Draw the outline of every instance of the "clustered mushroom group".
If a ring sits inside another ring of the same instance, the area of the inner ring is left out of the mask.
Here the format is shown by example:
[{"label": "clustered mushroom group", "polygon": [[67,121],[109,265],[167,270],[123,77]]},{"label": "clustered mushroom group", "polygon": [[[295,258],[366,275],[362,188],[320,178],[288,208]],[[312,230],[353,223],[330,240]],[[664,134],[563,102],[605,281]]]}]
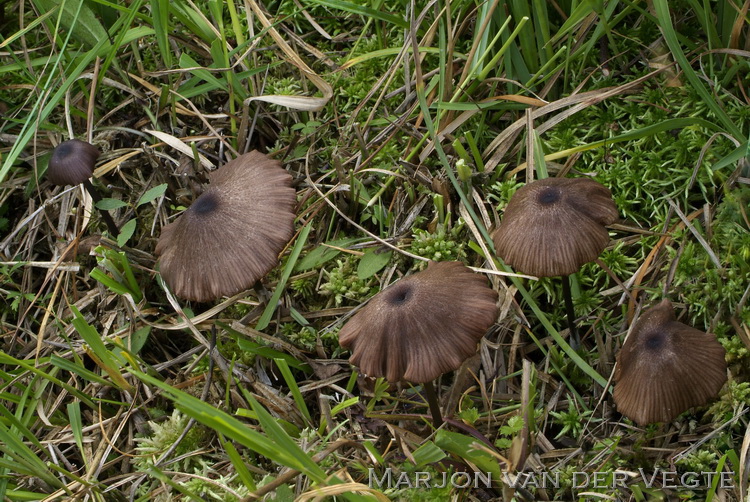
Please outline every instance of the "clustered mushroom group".
[{"label": "clustered mushroom group", "polygon": [[[278,264],[279,255],[293,236],[296,198],[291,176],[278,162],[255,150],[232,160],[209,175],[209,186],[181,216],[163,228],[154,252],[159,258],[159,273],[173,292],[183,298],[203,303],[250,288]],[[459,262],[430,262],[427,269],[399,280],[370,299],[339,331],[340,344],[351,351],[350,361],[369,377],[382,377],[390,381],[422,384],[436,427],[443,422],[432,380],[456,369],[477,350],[477,344],[497,319],[497,294],[483,277]],[[607,227],[617,219],[618,212],[609,189],[589,178],[549,178],[529,182],[512,196],[492,240],[499,258],[519,272],[539,277],[561,277],[570,338],[579,346],[568,276],[577,272],[583,264],[596,260],[609,242]],[[666,299],[644,312],[631,327],[629,336],[616,356],[614,400],[620,412],[638,423],[669,422],[691,407],[700,406],[715,398],[727,379],[724,350],[715,337],[677,321],[672,304]],[[83,184],[95,200],[102,199],[89,181],[100,152],[92,145],[77,139],[61,143],[54,151],[48,165],[47,178],[56,185]],[[109,214],[103,211],[102,218],[113,235],[119,230]]]}]

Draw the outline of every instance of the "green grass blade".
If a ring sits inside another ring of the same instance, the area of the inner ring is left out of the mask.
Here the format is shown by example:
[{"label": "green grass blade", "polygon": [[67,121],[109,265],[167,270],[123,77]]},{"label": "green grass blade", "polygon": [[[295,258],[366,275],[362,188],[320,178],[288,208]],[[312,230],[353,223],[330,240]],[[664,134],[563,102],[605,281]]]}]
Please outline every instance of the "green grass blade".
[{"label": "green grass blade", "polygon": [[155,378],[135,370],[130,371],[142,381],[160,389],[170,398],[181,411],[208,427],[279,464],[301,471],[317,482],[324,484],[327,476],[325,472],[303,451],[296,444],[278,425],[272,417],[257,402],[253,402],[253,408],[266,432],[261,434],[227,413],[212,406]]},{"label": "green grass blade", "polygon": [[76,307],[71,304],[70,308],[74,315],[72,322],[76,330],[86,342],[91,350],[90,355],[94,355],[98,359],[97,363],[104,369],[113,381],[120,388],[128,390],[133,387],[125,380],[120,371],[124,363],[116,358],[105,346],[99,334],[94,327],[88,324]]},{"label": "green grass blade", "polygon": [[311,224],[307,224],[301,231],[296,241],[279,281],[269,302],[256,325],[256,329],[260,331],[267,327],[276,308],[279,300],[284,290],[286,284],[296,264],[303,247],[307,241],[308,236],[312,228]]},{"label": "green grass blade", "polygon": [[295,379],[285,359],[275,359],[275,361],[280,370],[285,381],[300,412],[305,419],[308,426],[312,426],[312,420],[309,411]]},{"label": "green grass blade", "polygon": [[668,4],[666,0],[654,0],[653,3],[659,22],[659,27],[663,34],[671,53],[682,70],[691,87],[696,90],[702,98],[704,102],[719,120],[729,133],[737,139],[744,139],[745,135],[726,113],[720,103],[717,102],[715,97],[705,86],[693,69],[682,50],[678,38],[677,34],[674,29]]},{"label": "green grass blade", "polygon": [[83,430],[81,411],[80,406],[80,402],[75,401],[67,404],[67,408],[70,426],[74,439],[84,461],[88,459],[87,458],[84,453],[83,444],[83,435],[82,428]]},{"label": "green grass blade", "polygon": [[348,12],[384,22],[395,25],[403,29],[409,29],[409,23],[400,17],[365,6],[339,0],[309,0],[312,2],[332,8]]},{"label": "green grass blade", "polygon": [[229,326],[221,322],[217,322],[217,326],[222,328],[228,332],[236,341],[239,347],[243,350],[260,356],[270,360],[279,359],[283,359],[287,365],[301,371],[308,372],[313,371],[309,365],[298,360],[292,355],[285,353],[263,344],[249,339],[243,334],[233,329]]},{"label": "green grass blade", "polygon": [[325,484],[326,474],[294,441],[283,429],[263,406],[250,396],[249,399],[250,404],[264,430],[265,435],[269,437],[279,448],[293,457],[298,470],[304,472],[312,479],[321,484]]},{"label": "green grass blade", "polygon": [[652,125],[637,129],[603,140],[597,141],[546,155],[545,160],[549,161],[567,157],[575,153],[581,152],[620,142],[630,141],[654,135],[661,132],[695,126],[700,126],[709,130],[717,130],[718,126],[711,122],[698,118],[690,117],[682,118],[668,119]]},{"label": "green grass blade", "polygon": [[84,380],[89,382],[107,386],[111,385],[110,381],[74,362],[67,359],[65,359],[53,354],[50,359],[50,363],[56,367],[69,372],[74,375]]},{"label": "green grass blade", "polygon": [[255,491],[257,486],[253,479],[252,475],[246,465],[246,460],[239,453],[232,442],[227,440],[221,435],[219,435],[219,440],[224,450],[232,463],[239,478],[250,491]]},{"label": "green grass blade", "polygon": [[[88,396],[76,388],[43,371],[38,367],[26,361],[17,359],[1,351],[0,352],[0,364],[14,365],[43,378],[64,389],[93,409],[97,408],[94,401]],[[45,361],[41,360],[36,362],[38,366],[45,364]],[[108,384],[111,382],[105,382]]]},{"label": "green grass blade", "polygon": [[[32,0],[40,12],[45,12],[56,11],[59,7],[58,16],[58,23],[72,34],[73,38],[85,45],[89,47],[94,47],[99,43],[108,40],[107,32],[96,17],[84,0],[69,0],[61,2],[50,0]],[[56,27],[50,26],[57,33],[62,32]]]},{"label": "green grass blade", "polygon": [[169,31],[169,0],[151,0],[150,5],[151,5],[152,25],[154,29],[160,55],[166,67],[171,69],[172,65],[172,51],[168,41]]},{"label": "green grass blade", "polygon": [[51,486],[58,488],[62,486],[61,481],[49,471],[46,463],[18,437],[18,434],[10,430],[0,421],[0,450],[5,454],[5,458],[0,459],[0,467],[10,468],[11,472],[16,472],[39,478]]}]

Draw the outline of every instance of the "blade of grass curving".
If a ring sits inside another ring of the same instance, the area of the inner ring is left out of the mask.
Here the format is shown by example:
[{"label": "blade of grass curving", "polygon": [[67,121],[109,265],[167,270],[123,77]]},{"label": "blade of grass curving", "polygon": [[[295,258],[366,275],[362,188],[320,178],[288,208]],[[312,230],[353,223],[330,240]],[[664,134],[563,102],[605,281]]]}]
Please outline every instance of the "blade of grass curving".
[{"label": "blade of grass curving", "polygon": [[[556,362],[555,356],[560,353],[554,347],[550,347],[549,351],[534,335],[530,329],[526,328],[527,335],[532,339],[536,346],[540,348],[545,357],[549,357],[549,363],[556,372],[559,377],[566,385],[570,393],[574,396],[579,404],[584,410],[588,411],[590,409],[586,406],[586,402],[582,397],[573,384],[569,380],[564,371],[560,368]],[[549,352],[552,352],[552,357],[549,356]]]},{"label": "blade of grass curving", "polygon": [[[337,477],[331,478],[311,457],[300,448],[290,436],[286,434],[271,415],[256,401],[250,396],[250,403],[264,430],[263,435],[225,412],[210,405],[155,378],[136,370],[131,370],[131,373],[145,383],[161,389],[174,403],[177,408],[200,423],[281,465],[297,470],[322,486],[342,483]],[[348,493],[343,495],[347,500],[363,501],[369,499],[352,493]]]},{"label": "blade of grass curving", "polygon": [[566,157],[576,153],[598,148],[615,143],[634,140],[654,135],[660,132],[684,128],[692,126],[700,126],[708,130],[718,130],[719,128],[716,124],[696,117],[686,117],[682,118],[668,119],[658,123],[634,130],[603,140],[597,141],[552,153],[544,156],[545,161],[551,161]]},{"label": "blade of grass curving", "polygon": [[[14,431],[18,437],[19,433],[25,437],[27,442],[31,443],[35,447],[41,450],[45,448],[28,427],[4,406],[0,406],[0,415],[2,415],[4,423],[10,426],[12,431]],[[28,406],[21,404],[18,408],[19,411],[23,409],[28,409]],[[36,415],[33,410],[31,414]]]},{"label": "blade of grass curving", "polygon": [[[300,462],[310,466],[311,470],[313,465],[316,471],[322,472],[322,469],[313,461],[311,457],[301,450],[294,441],[283,429],[264,407],[256,400],[252,396],[248,396],[248,400],[253,410],[256,414],[258,421],[264,429],[265,434],[269,437],[283,449],[295,453]],[[360,501],[371,500],[370,498],[361,496],[353,493],[344,493],[341,495],[350,500],[355,500]],[[322,485],[326,485],[339,484],[341,481],[336,477],[328,477],[326,482],[318,482]],[[308,474],[308,477],[315,478]]]},{"label": "blade of grass curving", "polygon": [[14,365],[41,377],[62,388],[80,400],[93,409],[97,408],[94,401],[88,396],[73,386],[64,382],[53,376],[41,370],[40,367],[48,362],[41,358],[37,362],[38,367],[31,364],[27,361],[16,359],[0,350],[0,364]]},{"label": "blade of grass curving", "polygon": [[89,463],[83,447],[83,435],[82,428],[83,430],[80,404],[79,400],[67,404],[67,409],[70,427],[74,440],[87,467]]},{"label": "blade of grass curving", "polygon": [[[443,148],[430,112],[430,108],[426,100],[425,85],[421,79],[417,79],[416,88],[416,93],[420,106],[425,125],[433,141],[435,150],[438,154],[440,160],[452,184],[456,190],[461,200],[474,221],[478,223],[477,227],[487,242],[491,241],[490,237],[481,221],[477,216],[472,205],[468,199],[452,168]],[[416,40],[412,37],[412,44],[416,45]]]},{"label": "blade of grass curving", "polygon": [[[515,277],[510,277],[513,283],[541,323],[545,329],[555,341],[559,348],[586,374],[602,387],[606,389],[607,383],[607,379],[602,376],[584,360],[578,354],[567,342],[552,325],[519,279]],[[575,388],[570,383],[566,381],[570,390],[575,392]],[[503,266],[503,269],[510,270],[508,266]]]},{"label": "blade of grass curving", "polygon": [[543,66],[535,73],[529,81],[525,83],[525,87],[530,88],[534,85],[543,83],[552,76],[559,70],[569,62],[563,60],[558,66],[551,71],[548,71],[551,66],[560,58],[568,53],[567,45],[563,45],[555,54],[550,56]]},{"label": "blade of grass curving", "polygon": [[50,363],[56,367],[69,372],[74,375],[86,381],[97,384],[107,386],[111,385],[111,381],[89,370],[77,363],[53,354],[50,358]]},{"label": "blade of grass curving", "polygon": [[94,327],[88,324],[76,307],[70,304],[70,308],[74,315],[72,322],[76,330],[86,342],[91,350],[89,354],[97,363],[102,369],[104,369],[113,381],[119,388],[127,390],[132,390],[132,386],[123,376],[120,371],[124,363],[116,358],[105,346],[99,334]]},{"label": "blade of grass curving", "polygon": [[237,476],[246,488],[251,492],[256,490],[257,486],[246,464],[246,459],[241,456],[231,441],[228,441],[219,433],[219,442],[226,453],[235,469]]},{"label": "blade of grass curving", "polygon": [[571,35],[581,22],[589,16],[595,13],[595,0],[583,0],[582,2],[578,3],[555,35],[550,38],[547,45],[553,45],[563,38]]},{"label": "blade of grass curving", "polygon": [[439,429],[437,433],[434,441],[437,447],[454,454],[461,458],[469,461],[478,467],[481,473],[491,475],[491,479],[498,480],[502,479],[501,469],[497,458],[487,451],[486,445],[482,445],[476,438],[443,429]]},{"label": "blade of grass curving", "polygon": [[696,90],[712,113],[716,116],[727,130],[734,138],[739,140],[744,139],[745,136],[740,129],[727,114],[711,92],[706,88],[701,79],[695,72],[681,48],[679,40],[673,26],[669,6],[666,0],[653,0],[653,3],[659,23],[659,27],[675,60],[679,65],[692,88]]},{"label": "blade of grass curving", "polygon": [[107,32],[96,17],[84,0],[70,0],[60,3],[50,0],[33,0],[33,1],[40,13],[56,11],[58,15],[55,27],[48,23],[53,33],[61,33],[60,26],[64,27],[76,40],[89,47],[94,47],[100,42],[108,40]]},{"label": "blade of grass curving", "polygon": [[[16,40],[37,27],[41,23],[45,21],[57,11],[54,9],[47,12],[42,13],[39,17],[35,19],[20,30],[12,34],[3,40],[0,44],[0,49],[4,48],[5,46],[10,44]],[[12,53],[8,55],[15,55]]]},{"label": "blade of grass curving", "polygon": [[736,148],[731,152],[722,158],[717,161],[711,168],[713,171],[717,171],[723,168],[734,164],[740,160],[740,159],[748,157],[750,153],[750,141],[748,141]]},{"label": "blade of grass curving", "polygon": [[188,489],[185,482],[177,482],[156,466],[151,465],[148,470],[149,475],[160,481],[162,483],[169,486],[189,499],[195,502],[203,502],[206,500],[201,496],[194,493]]},{"label": "blade of grass curving", "polygon": [[[127,43],[126,40],[131,30],[127,29],[132,23],[144,0],[135,0],[128,6],[127,15],[120,17],[112,28],[116,30],[117,35],[114,41],[114,48],[108,51],[100,69],[99,76],[100,83],[113,63],[117,69],[118,65],[116,58],[118,54],[118,48]],[[149,29],[149,34],[154,34],[153,29]]]},{"label": "blade of grass curving", "polygon": [[210,44],[219,36],[215,29],[208,20],[200,11],[196,11],[193,7],[185,4],[184,0],[170,0],[170,14],[174,16],[182,24],[188,28],[189,32],[201,38],[203,42]]},{"label": "blade of grass curving", "polygon": [[246,338],[247,335],[242,334],[223,323],[217,321],[217,326],[226,330],[235,340],[240,348],[244,351],[261,356],[270,360],[278,359],[282,359],[290,366],[298,370],[308,372],[312,371],[311,367],[307,364],[301,362],[292,355],[285,353],[263,344],[255,342]]},{"label": "blade of grass curving", "polygon": [[[348,60],[338,68],[338,71],[342,71],[367,61],[378,58],[398,55],[402,51],[402,47],[391,47],[393,48],[380,49],[356,56]],[[419,47],[419,54],[440,54],[440,49],[432,47]],[[464,55],[462,54],[454,52],[453,57],[460,57]],[[408,52],[411,53],[411,48],[407,48]]]},{"label": "blade of grass curving", "polygon": [[269,438],[283,450],[294,455],[299,466],[306,466],[309,472],[308,476],[322,484],[325,477],[325,473],[312,459],[309,455],[302,451],[292,438],[291,438],[263,406],[251,396],[248,396],[249,403],[265,433]]},{"label": "blade of grass curving", "polygon": [[255,328],[260,331],[266,328],[270,322],[272,316],[277,306],[278,301],[283,293],[285,286],[294,269],[294,267],[305,244],[312,227],[309,222],[301,231],[298,236],[294,246],[285,266],[280,279],[269,302],[261,316]]},{"label": "blade of grass curving", "polygon": [[313,425],[312,419],[304,399],[295,379],[285,359],[279,359],[274,359],[285,381],[300,412],[306,421],[307,425],[311,428]]},{"label": "blade of grass curving", "polygon": [[508,38],[504,43],[499,50],[487,64],[477,77],[479,81],[486,79],[489,73],[497,64],[509,49],[522,31],[523,28],[528,21],[528,17],[523,17]]},{"label": "blade of grass curving", "polygon": [[57,488],[61,488],[64,484],[55,476],[49,472],[46,462],[37,456],[37,454],[22,441],[18,434],[8,429],[4,423],[0,422],[0,451],[4,453],[4,458],[0,458],[0,467],[9,468],[11,472],[25,474],[34,478],[40,479],[51,486]]},{"label": "blade of grass curving", "polygon": [[392,14],[388,13],[365,6],[339,0],[310,0],[311,2],[326,6],[335,9],[363,16],[368,19],[370,18],[392,24],[403,29],[408,29],[409,25],[404,19]]},{"label": "blade of grass curving", "polygon": [[323,97],[268,95],[254,96],[244,100],[245,114],[249,104],[257,100],[277,104],[299,110],[308,111],[317,111],[321,109],[329,102],[333,95],[333,89],[330,84],[316,73],[307,65],[278,32],[256,0],[246,0],[246,4],[256,16],[258,20],[288,58],[289,62],[298,68],[301,73],[318,88]]}]

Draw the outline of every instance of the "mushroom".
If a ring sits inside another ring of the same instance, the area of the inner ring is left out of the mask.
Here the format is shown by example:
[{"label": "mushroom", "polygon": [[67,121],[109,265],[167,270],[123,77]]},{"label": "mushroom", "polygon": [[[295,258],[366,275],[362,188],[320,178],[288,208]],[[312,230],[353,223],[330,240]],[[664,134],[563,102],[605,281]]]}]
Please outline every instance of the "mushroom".
[{"label": "mushroom", "polygon": [[528,183],[516,191],[507,205],[501,224],[493,237],[497,255],[519,272],[540,277],[563,276],[562,284],[571,338],[579,344],[574,322],[575,318],[568,276],[578,271],[583,264],[595,260],[610,241],[606,226],[617,220],[618,212],[609,189],[589,178],[545,178]]},{"label": "mushroom", "polygon": [[277,265],[279,254],[294,234],[295,190],[291,187],[292,177],[278,162],[259,152],[253,151],[236,158],[209,175],[209,186],[176,221],[163,227],[154,252],[160,257],[159,268],[162,277],[176,295],[189,300],[205,302],[224,296],[232,295],[250,287]]},{"label": "mushroom", "polygon": [[672,303],[665,299],[641,315],[616,357],[614,400],[619,412],[641,425],[657,422],[669,422],[691,407],[703,405],[716,397],[727,379],[725,355],[725,350],[715,337],[676,320]]},{"label": "mushroom", "polygon": [[[103,199],[99,192],[91,183],[89,179],[93,174],[96,162],[100,154],[99,150],[93,145],[87,142],[76,139],[72,139],[61,143],[55,148],[49,161],[46,176],[51,183],[61,186],[82,184],[96,203]],[[115,236],[119,235],[119,230],[111,216],[107,211],[101,211],[102,218],[111,234]]]},{"label": "mushroom", "polygon": [[392,382],[405,381],[423,384],[436,427],[443,422],[432,381],[442,374],[457,369],[463,361],[475,353],[479,341],[497,317],[497,293],[487,285],[485,278],[474,273],[460,262],[429,262],[427,269],[402,279],[374,296],[339,332],[340,345],[351,350],[350,362],[359,367],[364,374],[373,377],[383,377]]}]

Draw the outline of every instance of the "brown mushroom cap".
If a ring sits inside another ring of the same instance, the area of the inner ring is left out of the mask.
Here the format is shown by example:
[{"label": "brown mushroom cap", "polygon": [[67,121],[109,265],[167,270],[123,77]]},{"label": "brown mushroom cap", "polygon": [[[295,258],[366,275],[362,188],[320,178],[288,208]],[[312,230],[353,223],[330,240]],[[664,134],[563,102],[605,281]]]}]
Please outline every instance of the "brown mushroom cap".
[{"label": "brown mushroom cap", "polygon": [[339,343],[353,352],[349,362],[359,367],[364,374],[374,377],[383,377],[392,382],[403,380],[416,383],[432,381],[441,374],[457,369],[463,361],[476,352],[478,342],[497,318],[497,293],[487,285],[486,278],[475,273],[459,262],[430,262],[427,269],[400,280],[374,296],[339,332]]},{"label": "brown mushroom cap", "polygon": [[610,190],[594,180],[586,178],[547,178],[528,183],[515,192],[507,206],[500,226],[493,237],[497,255],[519,272],[540,277],[562,276],[574,273],[584,264],[596,259],[609,242],[609,236],[605,226],[614,222],[618,215]]},{"label": "brown mushroom cap", "polygon": [[92,176],[96,162],[100,154],[99,150],[93,145],[87,142],[75,139],[61,142],[54,150],[48,164],[46,175],[50,182],[56,185],[77,185],[87,180]]},{"label": "brown mushroom cap", "polygon": [[257,151],[253,151],[236,158],[209,175],[210,185],[176,221],[163,227],[155,252],[160,258],[160,273],[175,294],[186,299],[203,302],[237,293],[253,285],[278,263],[278,255],[293,235],[295,191],[291,186],[292,176],[276,161]]},{"label": "brown mushroom cap", "polygon": [[617,363],[615,374],[614,400],[620,412],[641,425],[657,422],[669,422],[691,407],[703,405],[716,397],[727,379],[724,349],[714,336],[676,321],[671,301],[665,299],[641,315],[616,357]]}]

